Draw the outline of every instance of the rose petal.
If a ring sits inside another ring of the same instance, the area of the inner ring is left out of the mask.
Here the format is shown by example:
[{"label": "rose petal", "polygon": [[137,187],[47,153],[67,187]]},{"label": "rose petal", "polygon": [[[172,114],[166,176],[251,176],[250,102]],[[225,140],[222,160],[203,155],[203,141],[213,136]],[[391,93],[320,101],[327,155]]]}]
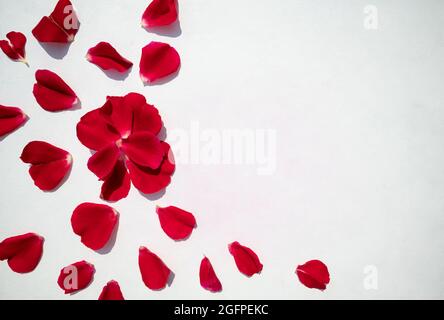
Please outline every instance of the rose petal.
[{"label": "rose petal", "polygon": [[48,70],[37,70],[35,75],[37,83],[34,86],[33,93],[39,105],[44,109],[51,112],[71,109],[76,104],[78,103],[78,99],[74,91],[56,74]]},{"label": "rose petal", "polygon": [[53,12],[48,16],[43,17],[32,31],[32,32],[36,39],[40,42],[67,43],[74,41],[75,35],[77,34],[79,26],[79,22],[71,2],[68,0],[59,0]]},{"label": "rose petal", "polygon": [[29,172],[36,186],[45,191],[51,191],[58,187],[66,176],[71,168],[72,164],[72,158],[71,154],[64,150],[56,147],[48,143],[40,141],[34,141],[26,145],[20,158],[23,162],[31,164]]},{"label": "rose petal", "polygon": [[94,173],[100,180],[104,180],[113,170],[120,156],[120,149],[113,143],[108,146],[102,149],[97,152],[92,156],[90,158],[87,165],[90,171]]},{"label": "rose petal", "polygon": [[178,71],[180,64],[180,57],[175,49],[166,43],[156,42],[153,41],[142,49],[142,56],[140,62],[140,77],[144,83],[151,83],[159,79],[164,78]]},{"label": "rose petal", "polygon": [[100,109],[100,115],[119,133],[122,138],[126,138],[130,135],[133,121],[133,113],[132,109],[125,104],[125,100],[123,97],[119,97],[109,96],[106,103]]},{"label": "rose petal", "polygon": [[145,194],[151,194],[156,193],[162,190],[168,186],[171,181],[171,175],[174,173],[175,167],[174,161],[171,152],[170,147],[166,142],[161,142],[163,147],[165,151],[165,155],[163,161],[159,169],[154,170],[147,167],[143,167],[136,164],[130,160],[126,162],[132,182],[136,188],[140,191]]},{"label": "rose petal", "polygon": [[297,270],[296,268],[296,273],[299,279],[302,284],[309,288],[315,288],[321,290],[325,290],[327,285],[330,281],[330,277],[328,269],[326,265],[322,262],[318,260],[311,260],[302,265],[298,265]]},{"label": "rose petal", "polygon": [[132,106],[133,112],[133,120],[132,133],[135,133],[143,131],[148,131],[157,136],[162,128],[162,121],[158,111],[155,107],[151,105],[146,103],[145,97],[143,97],[143,102],[139,99],[137,94],[130,94],[125,97],[125,104]]},{"label": "rose petal", "polygon": [[10,59],[26,63],[25,45],[27,40],[26,37],[23,33],[11,31],[6,36],[9,41],[5,40],[0,40],[0,47],[2,50]]},{"label": "rose petal", "polygon": [[43,252],[43,248],[44,238],[34,233],[29,233],[12,237],[3,240],[0,244],[0,261],[8,260],[8,265],[14,272],[21,273],[27,273],[33,271],[39,263]]},{"label": "rose petal", "polygon": [[174,240],[182,240],[188,238],[191,234],[193,230],[196,226],[196,221],[192,213],[186,211],[176,207],[172,206],[161,208],[157,206],[156,211],[158,215],[161,226],[164,231],[168,236]]},{"label": "rose petal", "polygon": [[107,283],[107,284],[103,289],[98,299],[99,300],[125,300],[122,293],[119,285],[117,281],[112,280]]},{"label": "rose petal", "polygon": [[101,189],[101,193],[100,197],[105,200],[115,202],[127,197],[131,186],[131,182],[130,177],[123,161],[119,160],[116,164],[113,170],[110,175],[106,177]]},{"label": "rose petal", "polygon": [[134,162],[139,165],[148,167],[152,169],[158,169],[164,157],[165,150],[162,145],[160,140],[154,135],[148,132],[136,132],[138,133],[131,134],[128,138],[123,140],[121,148],[130,159]]},{"label": "rose petal", "polygon": [[171,271],[158,256],[150,251],[145,247],[139,247],[139,266],[142,277],[143,282],[149,289],[154,290],[160,290],[166,287],[172,273]]},{"label": "rose petal", "polygon": [[74,233],[81,237],[81,242],[90,249],[99,250],[103,248],[109,241],[119,218],[118,213],[112,208],[106,205],[90,203],[83,203],[77,206],[72,215],[71,219],[71,223]]},{"label": "rose petal", "polygon": [[60,288],[64,290],[65,294],[69,294],[83,289],[87,287],[92,281],[94,276],[95,270],[94,266],[90,263],[83,260],[64,267],[61,271],[57,282]]},{"label": "rose petal", "polygon": [[19,127],[25,122],[26,122],[27,118],[26,114],[19,108],[15,107],[9,107],[0,105],[0,137],[12,132]]},{"label": "rose petal", "polygon": [[86,57],[87,60],[105,70],[109,70],[111,69],[121,73],[124,73],[132,67],[133,63],[120,55],[115,48],[112,47],[109,43],[105,42],[100,42],[94,47],[89,49]]},{"label": "rose petal", "polygon": [[243,246],[236,241],[228,245],[229,251],[234,258],[237,267],[240,272],[249,277],[253,275],[262,271],[263,267],[258,257],[255,252],[253,252],[250,248]]},{"label": "rose petal", "polygon": [[199,275],[200,277],[200,283],[202,287],[203,288],[211,292],[218,292],[222,291],[222,285],[216,274],[210,261],[207,257],[204,257],[201,262]]},{"label": "rose petal", "polygon": [[176,21],[178,16],[177,9],[176,0],[153,0],[147,8],[144,13],[142,17],[142,26],[145,28],[155,27],[168,25]]}]

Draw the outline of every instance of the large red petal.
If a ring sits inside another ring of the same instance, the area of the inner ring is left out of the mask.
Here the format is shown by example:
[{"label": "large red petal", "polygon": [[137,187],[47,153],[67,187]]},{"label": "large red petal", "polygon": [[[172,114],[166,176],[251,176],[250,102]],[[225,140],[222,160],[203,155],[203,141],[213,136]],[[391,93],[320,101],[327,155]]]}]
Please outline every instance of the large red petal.
[{"label": "large red petal", "polygon": [[160,140],[154,135],[147,131],[145,132],[139,132],[132,134],[126,139],[123,140],[121,148],[130,159],[134,162],[139,165],[148,167],[152,169],[158,169],[164,157],[165,152]]},{"label": "large red petal", "polygon": [[94,47],[89,49],[86,57],[87,60],[105,70],[114,70],[118,72],[123,73],[130,69],[132,67],[133,63],[120,55],[115,48],[112,47],[109,43],[105,42],[100,42]]},{"label": "large red petal", "polygon": [[76,292],[85,288],[92,282],[95,271],[94,265],[90,263],[83,260],[64,267],[60,272],[57,283],[62,290],[64,290],[65,294],[68,294]]},{"label": "large red petal", "polygon": [[33,271],[37,266],[41,258],[43,251],[44,238],[34,233],[29,233],[12,237],[3,240],[0,244],[0,261],[8,260],[8,264],[13,271],[19,273],[27,273]]},{"label": "large red petal", "polygon": [[156,193],[162,190],[168,186],[171,181],[171,176],[174,172],[175,168],[174,162],[170,148],[168,144],[164,142],[162,142],[165,151],[165,155],[163,161],[159,169],[154,170],[147,167],[143,167],[136,164],[130,160],[126,162],[130,174],[131,180],[134,185],[137,189],[143,193],[147,194],[151,194]]},{"label": "large red petal", "polygon": [[100,108],[100,115],[119,133],[122,138],[126,138],[130,135],[133,121],[133,113],[132,109],[125,104],[125,100],[123,97],[109,96],[108,95],[106,103]]},{"label": "large red petal", "polygon": [[48,70],[37,70],[35,75],[37,83],[34,86],[33,93],[39,105],[44,109],[51,112],[71,109],[76,104],[78,103],[78,99],[74,91],[56,74]]},{"label": "large red petal", "polygon": [[119,285],[117,281],[113,280],[110,280],[103,289],[98,299],[99,300],[125,300],[122,293]]},{"label": "large red petal", "polygon": [[229,251],[234,258],[237,267],[239,271],[249,277],[253,275],[262,271],[263,267],[258,257],[255,252],[253,252],[250,248],[243,246],[236,241],[228,245]]},{"label": "large red petal", "polygon": [[0,40],[0,47],[2,50],[10,59],[26,63],[26,56],[25,52],[26,38],[23,33],[11,31],[6,36],[9,41],[5,40]]},{"label": "large red petal", "polygon": [[137,94],[128,94],[125,98],[125,102],[127,105],[132,106],[133,112],[133,122],[132,133],[144,131],[148,131],[157,136],[162,127],[162,121],[158,111],[153,105],[147,104],[145,98],[143,96],[143,101],[139,98]]},{"label": "large red petal", "polygon": [[144,283],[149,289],[154,290],[160,290],[166,287],[171,275],[171,271],[158,256],[150,251],[145,247],[139,247],[139,266],[142,277]]},{"label": "large red petal", "polygon": [[318,260],[311,260],[302,265],[298,265],[297,270],[296,268],[296,273],[299,279],[302,284],[309,288],[315,288],[321,290],[325,290],[327,285],[330,281],[330,277],[328,269],[326,265],[322,262]]},{"label": "large red petal", "polygon": [[100,180],[104,180],[113,170],[120,156],[120,149],[113,143],[108,146],[102,149],[97,152],[92,156],[90,158],[87,165],[90,171],[94,173]]},{"label": "large red petal", "polygon": [[199,275],[200,277],[200,283],[203,288],[209,291],[214,292],[218,292],[222,291],[222,285],[216,274],[210,261],[210,260],[206,257],[205,256],[201,262]]},{"label": "large red petal", "polygon": [[195,218],[192,213],[186,211],[181,209],[174,206],[170,206],[164,208],[156,207],[156,211],[158,215],[161,226],[164,231],[168,236],[174,240],[182,240],[188,238],[191,234],[193,230],[196,226],[196,222]]},{"label": "large red petal", "polygon": [[86,246],[94,250],[100,250],[107,244],[116,226],[119,217],[117,212],[112,208],[106,205],[90,203],[83,203],[76,207],[71,218],[71,223],[74,233],[81,237],[81,242]]},{"label": "large red petal", "polygon": [[9,107],[0,105],[0,137],[1,137],[13,131],[22,125],[27,119],[26,115],[20,108],[14,107]]},{"label": "large red petal", "polygon": [[168,25],[176,21],[178,16],[176,0],[153,0],[147,8],[144,13],[142,17],[142,25],[144,28],[148,28]]},{"label": "large red petal", "polygon": [[166,43],[156,42],[153,41],[142,49],[142,54],[140,62],[140,77],[144,83],[151,83],[159,79],[161,79],[173,74],[178,71],[180,64],[180,57],[175,49]]},{"label": "large red petal", "polygon": [[106,177],[101,189],[101,198],[107,201],[111,201],[115,202],[120,200],[128,195],[131,185],[130,175],[129,175],[124,163],[122,160],[118,160],[113,170],[108,177]]}]

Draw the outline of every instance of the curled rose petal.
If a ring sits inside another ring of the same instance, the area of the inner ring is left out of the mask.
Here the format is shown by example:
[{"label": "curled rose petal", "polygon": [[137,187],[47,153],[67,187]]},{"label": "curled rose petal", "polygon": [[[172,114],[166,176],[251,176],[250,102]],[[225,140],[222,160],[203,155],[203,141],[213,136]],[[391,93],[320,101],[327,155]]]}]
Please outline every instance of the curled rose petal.
[{"label": "curled rose petal", "polygon": [[22,125],[27,119],[26,115],[20,108],[14,107],[9,107],[0,105],[0,137],[12,132]]},{"label": "curled rose petal", "polygon": [[299,279],[302,284],[309,288],[315,288],[321,290],[325,290],[327,285],[330,281],[330,277],[328,269],[326,265],[322,262],[318,260],[311,260],[302,265],[298,265],[297,270],[296,268],[296,273]]},{"label": "curled rose petal", "polygon": [[166,287],[170,278],[172,274],[171,270],[170,270],[158,256],[150,251],[145,247],[139,247],[139,266],[142,277],[144,283],[149,289],[154,290],[160,290]]},{"label": "curled rose petal", "polygon": [[33,93],[39,105],[44,109],[52,112],[70,109],[76,104],[78,103],[78,99],[74,91],[56,74],[48,70],[37,70],[35,75],[37,83],[34,86]]},{"label": "curled rose petal", "polygon": [[137,133],[131,134],[128,138],[123,140],[121,148],[129,158],[134,162],[142,166],[146,166],[152,169],[158,169],[164,157],[165,150],[162,145],[160,140],[154,135],[149,132],[139,132]]},{"label": "curled rose petal", "polygon": [[81,237],[81,242],[86,246],[94,250],[101,250],[109,241],[117,224],[119,216],[117,212],[112,208],[106,205],[90,203],[83,203],[76,207],[71,218],[71,223],[74,233]]},{"label": "curled rose petal", "polygon": [[144,83],[151,83],[173,74],[178,71],[180,64],[180,57],[175,49],[166,43],[156,42],[153,41],[142,49],[142,54],[140,62],[140,77]]},{"label": "curled rose petal", "polygon": [[158,215],[161,226],[164,231],[171,239],[176,240],[183,240],[189,237],[196,226],[196,221],[192,213],[186,211],[181,209],[174,206],[170,206],[164,208],[156,207],[156,211]]},{"label": "curled rose petal", "polygon": [[20,157],[22,161],[31,165],[29,172],[37,187],[44,191],[51,191],[58,187],[66,176],[71,168],[72,164],[72,158],[71,154],[64,150],[56,147],[48,143],[40,141],[34,141],[27,144],[23,150],[21,157]]},{"label": "curled rose petal", "polygon": [[12,237],[3,240],[0,244],[0,261],[8,260],[8,265],[14,272],[21,273],[27,273],[33,271],[37,266],[41,258],[43,251],[44,238],[34,233],[29,233]]},{"label": "curled rose petal", "polygon": [[103,200],[115,202],[127,197],[131,186],[131,182],[130,177],[123,161],[124,160],[118,160],[113,170],[110,175],[106,177],[102,186],[100,196]]},{"label": "curled rose petal", "polygon": [[59,0],[53,12],[48,16],[43,17],[32,31],[33,34],[39,42],[68,43],[73,42],[79,28],[79,23],[77,15],[70,0]]},{"label": "curled rose petal", "polygon": [[164,26],[168,25],[176,21],[178,16],[176,0],[153,0],[149,5],[145,11],[142,17],[142,26],[145,28]]},{"label": "curled rose petal", "polygon": [[253,252],[250,248],[243,246],[236,241],[228,245],[229,251],[234,258],[237,267],[240,272],[249,277],[253,276],[253,275],[262,271],[263,267],[258,257],[255,252]]},{"label": "curled rose petal", "polygon": [[95,271],[94,265],[90,263],[83,260],[64,267],[60,272],[57,283],[62,290],[64,290],[65,294],[70,294],[76,292],[85,288],[92,282]]},{"label": "curled rose petal", "polygon": [[6,37],[9,40],[0,40],[0,47],[2,50],[10,59],[28,64],[26,60],[25,47],[27,39],[25,35],[19,32],[12,31],[7,34]]},{"label": "curled rose petal", "polygon": [[98,299],[99,300],[125,300],[122,293],[119,285],[117,281],[111,280],[106,285],[103,289]]},{"label": "curled rose petal", "polygon": [[109,43],[105,42],[100,42],[94,47],[89,49],[86,57],[88,61],[98,66],[104,70],[114,70],[120,73],[124,73],[132,67],[133,63],[120,55],[115,48],[112,47]]},{"label": "curled rose petal", "polygon": [[218,292],[222,291],[222,285],[215,272],[210,261],[207,257],[204,257],[201,262],[199,275],[200,277],[200,283],[202,287],[203,288],[211,292]]}]

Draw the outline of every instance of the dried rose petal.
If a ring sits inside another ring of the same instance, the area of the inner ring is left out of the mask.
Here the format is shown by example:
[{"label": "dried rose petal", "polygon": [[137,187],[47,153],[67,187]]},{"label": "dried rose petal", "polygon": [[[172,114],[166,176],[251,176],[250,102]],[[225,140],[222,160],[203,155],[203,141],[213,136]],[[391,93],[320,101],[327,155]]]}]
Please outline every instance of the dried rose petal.
[{"label": "dried rose petal", "polygon": [[112,280],[107,283],[107,284],[103,289],[98,299],[99,300],[125,300],[122,293],[119,285],[117,281]]},{"label": "dried rose petal", "polygon": [[109,43],[105,42],[100,42],[94,47],[89,49],[86,57],[88,61],[98,66],[104,70],[114,70],[118,72],[123,73],[130,69],[132,67],[133,63],[123,57],[118,53],[116,49],[112,47]]},{"label": "dried rose petal", "polygon": [[142,277],[144,283],[149,289],[154,290],[160,290],[166,287],[172,273],[171,271],[158,256],[150,251],[145,247],[139,247],[139,266]]},{"label": "dried rose petal", "polygon": [[304,264],[297,267],[296,272],[299,279],[302,284],[309,288],[315,288],[321,290],[325,290],[327,285],[330,281],[330,277],[328,269],[326,265],[322,262],[318,260],[310,260]]},{"label": "dried rose petal", "polygon": [[263,267],[258,257],[255,252],[254,252],[249,248],[241,245],[236,241],[228,245],[229,251],[234,258],[237,267],[239,271],[249,277],[253,275],[262,271]]},{"label": "dried rose petal", "polygon": [[90,263],[83,260],[64,267],[60,272],[57,283],[62,290],[64,290],[65,294],[68,294],[76,292],[85,288],[92,282],[94,276],[95,270],[94,265]]},{"label": "dried rose petal", "polygon": [[203,288],[211,292],[218,292],[222,291],[222,285],[215,272],[210,261],[207,257],[204,257],[201,262],[199,275],[200,277],[200,283]]},{"label": "dried rose petal", "polygon": [[185,239],[190,236],[193,230],[196,226],[196,221],[192,213],[186,211],[179,208],[173,206],[169,206],[164,208],[156,207],[156,211],[158,215],[161,226],[164,231],[168,236],[174,240],[181,240]]},{"label": "dried rose petal", "polygon": [[176,21],[178,16],[176,0],[153,0],[149,5],[145,11],[142,17],[142,25],[144,28],[148,28],[168,25]]},{"label": "dried rose petal", "polygon": [[0,40],[0,47],[5,54],[11,59],[15,61],[23,62],[23,63],[27,64],[26,58],[25,47],[27,41],[26,37],[23,33],[11,31],[6,36],[7,40]]},{"label": "dried rose petal", "polygon": [[26,114],[19,108],[15,107],[9,107],[0,105],[0,137],[1,137],[15,130],[19,127],[25,122],[26,122],[27,118]]},{"label": "dried rose petal", "polygon": [[142,49],[142,56],[140,62],[140,77],[144,83],[152,83],[158,80],[173,74],[178,71],[180,64],[180,57],[175,49],[166,43],[156,42],[153,41]]},{"label": "dried rose petal", "polygon": [[8,260],[8,265],[14,272],[21,273],[27,273],[33,271],[37,266],[41,258],[43,251],[44,238],[34,233],[29,233],[12,237],[3,240],[0,244],[0,261]]}]

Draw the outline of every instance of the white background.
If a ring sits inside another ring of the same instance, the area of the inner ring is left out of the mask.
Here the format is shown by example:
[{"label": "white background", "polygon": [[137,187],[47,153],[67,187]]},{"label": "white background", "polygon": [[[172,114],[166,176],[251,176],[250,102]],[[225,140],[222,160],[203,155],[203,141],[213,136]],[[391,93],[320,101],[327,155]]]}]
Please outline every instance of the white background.
[{"label": "white background", "polygon": [[[74,0],[81,23],[80,31],[63,60],[51,57],[33,37],[31,31],[41,17],[51,12],[56,1],[0,1],[0,34],[2,38],[11,30],[24,32],[28,38],[27,51],[30,68],[0,56],[0,104],[22,107],[30,118],[27,124],[0,142],[0,239],[30,231],[42,234],[46,239],[43,260],[34,272],[24,275],[13,273],[4,262],[0,263],[0,298],[51,299],[96,299],[107,281],[117,279],[127,299],[232,299],[444,298],[444,154],[443,149],[444,127],[444,36],[444,1],[352,1],[180,0],[180,35],[164,36],[148,32],[140,27],[140,18],[149,1]],[[71,230],[70,217],[73,209],[83,201],[99,202],[100,183],[85,165],[90,153],[76,138],[75,125],[84,113],[102,105],[107,95],[123,95],[132,91],[142,93],[158,107],[168,130],[187,129],[197,120],[202,129],[272,129],[277,131],[277,170],[272,176],[258,176],[253,165],[179,165],[166,194],[156,202],[146,199],[133,187],[128,197],[113,205],[120,213],[120,224],[115,245],[109,254],[98,254],[85,247]],[[70,151],[74,157],[73,170],[67,182],[54,193],[44,193],[35,187],[19,157],[24,146],[31,140],[44,140]],[[175,79],[163,85],[144,87],[137,74],[141,48],[153,40],[168,42],[179,51],[183,66]],[[56,72],[75,90],[82,102],[81,110],[54,113],[46,112],[38,106],[32,94],[35,70],[43,68]],[[160,228],[154,209],[155,204],[179,206],[195,213],[199,225],[189,240],[177,243],[169,239]],[[137,265],[138,249],[142,244],[159,254],[176,275],[173,285],[160,292],[152,292],[143,285]],[[123,81],[111,79],[84,58],[87,50],[100,41],[108,41],[123,55],[135,63],[132,73]],[[95,279],[91,286],[73,296],[65,296],[55,283],[61,267],[85,258],[96,266]],[[331,283],[325,292],[307,289],[300,284],[294,272],[297,265],[313,258],[322,259],[330,269]],[[265,267],[262,274],[249,279],[238,273],[226,245],[236,239],[258,253]],[[222,294],[212,294],[199,288],[198,266],[204,254],[210,258],[224,286]],[[363,7],[375,4],[379,11],[379,30],[365,30]],[[366,290],[363,284],[366,265],[375,265],[378,271],[378,290]]]}]

